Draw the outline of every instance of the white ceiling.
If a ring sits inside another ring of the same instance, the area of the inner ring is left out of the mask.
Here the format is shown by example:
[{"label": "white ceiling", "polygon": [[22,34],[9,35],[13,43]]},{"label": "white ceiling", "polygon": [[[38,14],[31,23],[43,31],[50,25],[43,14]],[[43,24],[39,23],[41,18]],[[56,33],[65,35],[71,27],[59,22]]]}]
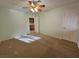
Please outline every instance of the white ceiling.
[{"label": "white ceiling", "polygon": [[[26,4],[27,0],[0,0],[0,7],[8,8],[12,9],[23,10],[22,7],[27,6],[27,2]],[[56,8],[56,7],[68,4],[75,2],[78,2],[79,0],[41,0],[43,4],[45,4],[44,12],[45,11],[50,10],[52,8]],[[28,10],[28,9],[29,8],[25,9]]]}]

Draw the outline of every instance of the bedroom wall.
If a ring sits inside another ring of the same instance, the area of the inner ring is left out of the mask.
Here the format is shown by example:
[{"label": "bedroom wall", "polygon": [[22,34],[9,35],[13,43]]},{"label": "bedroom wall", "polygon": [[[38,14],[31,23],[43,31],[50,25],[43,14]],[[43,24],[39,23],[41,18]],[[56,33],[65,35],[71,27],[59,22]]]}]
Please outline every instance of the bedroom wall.
[{"label": "bedroom wall", "polygon": [[[67,36],[63,34],[66,34],[65,30],[66,30],[64,26],[64,20],[68,18],[66,17],[64,16],[69,15],[67,16],[71,18],[69,19],[72,19],[72,16],[74,20],[76,19],[79,20],[79,17],[78,19],[79,15],[79,2],[75,2],[75,3],[64,5],[60,7],[52,9],[46,12],[41,13],[39,14],[40,18],[40,32],[48,35],[54,37],[67,40],[72,41],[78,43],[79,37],[78,39],[79,33],[78,34],[79,30],[79,29],[78,29],[73,32],[76,32],[72,35],[70,34],[71,37],[75,39],[68,39],[64,38]],[[76,18],[74,16],[74,15],[78,16]],[[68,32],[72,32],[70,31],[68,30]],[[71,14],[70,15],[70,13],[71,13]],[[73,15],[72,14],[73,12]]]},{"label": "bedroom wall", "polygon": [[[27,22],[29,14],[27,13],[26,15],[25,12],[23,12],[15,10],[4,8],[0,8],[0,41],[3,40],[9,39],[14,37],[15,36],[20,35],[24,35],[28,33],[28,27],[27,29],[28,23]],[[26,20],[26,24],[25,22]]]},{"label": "bedroom wall", "polygon": [[[61,9],[54,9],[47,12],[43,13],[41,13],[40,20],[40,32],[54,37],[61,38],[62,38],[62,19],[63,15],[62,11],[64,10]],[[60,37],[60,35],[61,35],[61,36]]]}]

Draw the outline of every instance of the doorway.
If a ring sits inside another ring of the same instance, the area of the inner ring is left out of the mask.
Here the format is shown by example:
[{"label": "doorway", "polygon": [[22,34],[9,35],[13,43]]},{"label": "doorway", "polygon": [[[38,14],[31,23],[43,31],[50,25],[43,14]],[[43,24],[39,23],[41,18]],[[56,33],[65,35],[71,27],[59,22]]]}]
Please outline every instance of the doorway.
[{"label": "doorway", "polygon": [[35,24],[34,18],[29,18],[29,27],[30,33],[36,32],[35,31],[35,26],[34,22]]}]

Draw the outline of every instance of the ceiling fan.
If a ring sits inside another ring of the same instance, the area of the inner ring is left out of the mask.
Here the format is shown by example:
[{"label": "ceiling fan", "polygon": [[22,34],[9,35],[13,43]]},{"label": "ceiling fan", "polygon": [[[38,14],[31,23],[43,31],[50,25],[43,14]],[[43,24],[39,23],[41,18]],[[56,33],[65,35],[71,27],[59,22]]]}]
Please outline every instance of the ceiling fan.
[{"label": "ceiling fan", "polygon": [[[41,12],[45,6],[40,0],[29,0],[27,1],[29,6],[27,7],[31,10],[29,11],[36,12]],[[24,7],[22,8],[28,8],[26,7],[28,6]]]}]

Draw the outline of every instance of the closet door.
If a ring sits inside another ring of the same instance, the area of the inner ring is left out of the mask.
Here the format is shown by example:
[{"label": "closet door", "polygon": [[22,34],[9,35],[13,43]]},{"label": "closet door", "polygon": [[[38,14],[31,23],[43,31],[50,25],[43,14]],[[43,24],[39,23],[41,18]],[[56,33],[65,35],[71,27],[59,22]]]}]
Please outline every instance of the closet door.
[{"label": "closet door", "polygon": [[65,12],[63,24],[64,26],[64,39],[70,41],[77,42],[77,38],[76,40],[77,36],[78,26],[78,16],[76,12],[74,11],[69,11]]}]

